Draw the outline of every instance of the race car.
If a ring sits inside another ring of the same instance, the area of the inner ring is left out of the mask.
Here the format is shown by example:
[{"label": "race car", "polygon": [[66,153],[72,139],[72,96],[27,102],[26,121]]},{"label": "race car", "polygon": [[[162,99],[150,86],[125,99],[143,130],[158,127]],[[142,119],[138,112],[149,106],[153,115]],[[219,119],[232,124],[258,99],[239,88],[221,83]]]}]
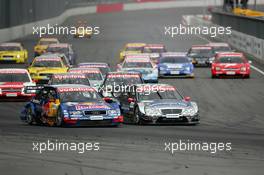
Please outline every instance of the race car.
[{"label": "race car", "polygon": [[28,57],[28,53],[26,49],[25,50],[21,44],[22,43],[18,43],[12,42],[14,43],[4,43],[0,44],[0,61],[3,62],[8,62],[23,63],[27,62]]},{"label": "race car", "polygon": [[66,73],[58,74],[53,74],[49,82],[50,85],[65,84],[81,84],[90,86],[90,83],[88,79],[88,76],[84,75],[86,74],[69,73],[70,72]]},{"label": "race car", "polygon": [[[119,126],[123,121],[123,116],[121,116],[119,105],[113,101],[109,98],[103,98],[97,93],[95,89],[89,86],[83,85],[52,85],[35,88],[35,90],[38,89],[35,97],[28,103],[24,107],[20,115],[21,120],[31,125],[34,124],[43,124],[49,126],[89,126],[100,125]],[[27,90],[33,90],[29,86]]]},{"label": "race car", "polygon": [[104,80],[101,72],[99,68],[73,68],[69,69],[69,72],[72,73],[78,73],[85,74],[87,76],[90,83],[90,85],[96,89],[98,89],[103,82],[103,80]]},{"label": "race car", "polygon": [[124,61],[123,62],[123,63],[117,65],[117,71],[120,72],[138,72],[142,74],[142,79],[147,83],[157,83],[158,81],[158,70],[155,64],[151,61],[149,56],[138,54],[140,55],[130,55],[126,56]]},{"label": "race car", "polygon": [[136,53],[134,54],[142,53],[145,45],[147,44],[143,43],[127,43],[123,49],[121,50],[120,55],[120,62],[122,62],[127,54],[132,54]]},{"label": "race car", "polygon": [[196,66],[210,66],[213,61],[215,58],[215,54],[213,48],[211,46],[203,45],[195,45],[191,47],[191,48],[188,52],[187,56],[191,58],[192,58],[192,63]]},{"label": "race car", "polygon": [[186,53],[176,52],[166,52],[168,53],[163,53],[161,54],[161,58],[159,58],[158,63],[159,77],[169,76],[188,77],[194,77],[194,67],[189,57],[187,57]]},{"label": "race car", "polygon": [[99,68],[104,78],[106,78],[104,77],[108,74],[107,73],[111,71],[110,67],[108,63],[94,62],[86,62],[82,63],[79,63],[78,66],[80,68]]},{"label": "race car", "polygon": [[37,83],[40,84],[47,84],[54,73],[65,73],[67,72],[69,67],[66,66],[62,59],[62,58],[55,55],[41,55],[43,56],[35,57],[34,59],[30,66],[29,65],[28,70],[32,79]]},{"label": "race car", "polygon": [[51,53],[55,53],[64,54],[67,58],[68,59],[70,64],[73,65],[75,65],[76,64],[77,56],[73,49],[72,45],[67,43],[59,43],[57,44],[52,44],[48,45],[47,50],[46,48],[46,52]]},{"label": "race car", "polygon": [[76,26],[77,30],[77,31],[74,36],[76,38],[91,38],[93,33],[93,30],[90,28],[89,27],[86,21],[78,21],[77,28]]},{"label": "race car", "polygon": [[49,44],[58,44],[59,42],[60,41],[56,38],[42,38],[38,41],[37,45],[35,45],[34,49],[35,57],[38,56],[39,56],[45,52]]},{"label": "race car", "polygon": [[234,52],[233,51],[228,43],[213,42],[212,42],[208,44],[207,45],[212,47],[214,51],[214,53],[230,52]]},{"label": "race car", "polygon": [[141,74],[137,72],[109,72],[106,77],[103,83],[100,87],[99,90],[100,94],[105,97],[116,97],[120,95],[122,93],[120,92],[125,92],[127,89],[128,88],[132,87],[135,84],[142,84],[143,82],[142,77],[141,79]]},{"label": "race car", "polygon": [[152,61],[153,61],[156,65],[158,61],[158,57],[159,58],[161,53],[167,52],[165,46],[166,45],[160,44],[147,44],[144,46],[143,53],[149,53],[149,55]]},{"label": "race car", "polygon": [[25,94],[24,92],[24,88],[26,88],[28,86],[34,86],[36,85],[32,80],[27,70],[25,69],[18,69],[10,68],[8,69],[0,69],[0,99],[3,100],[13,100],[11,101],[18,100],[27,100],[31,98],[31,97],[35,95],[33,91],[30,92],[32,93]]},{"label": "race car", "polygon": [[121,111],[124,117],[124,123],[147,124],[198,124],[200,120],[198,107],[197,103],[190,100],[190,97],[183,97],[179,91],[173,86],[166,84],[139,84],[134,86],[136,87],[132,91],[123,93],[118,100],[120,101],[121,107]]},{"label": "race car", "polygon": [[215,60],[212,64],[211,68],[211,72],[212,78],[214,78],[224,76],[241,76],[244,78],[249,78],[250,76],[250,65],[251,61],[248,61],[244,55],[243,53],[239,53],[231,52],[229,53],[218,53]]}]

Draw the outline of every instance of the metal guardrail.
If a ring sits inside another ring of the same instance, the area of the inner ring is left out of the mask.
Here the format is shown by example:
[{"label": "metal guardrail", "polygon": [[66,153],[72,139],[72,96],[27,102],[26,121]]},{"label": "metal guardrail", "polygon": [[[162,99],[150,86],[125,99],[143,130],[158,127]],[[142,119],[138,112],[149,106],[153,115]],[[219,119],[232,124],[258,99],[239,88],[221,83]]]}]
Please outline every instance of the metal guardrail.
[{"label": "metal guardrail", "polygon": [[221,26],[228,27],[226,26],[231,26],[233,30],[234,30],[253,36],[259,38],[264,39],[264,18],[259,17],[259,18],[254,17],[250,17],[238,15],[236,15],[232,13],[225,12],[218,10],[213,10],[212,13],[212,22]]}]

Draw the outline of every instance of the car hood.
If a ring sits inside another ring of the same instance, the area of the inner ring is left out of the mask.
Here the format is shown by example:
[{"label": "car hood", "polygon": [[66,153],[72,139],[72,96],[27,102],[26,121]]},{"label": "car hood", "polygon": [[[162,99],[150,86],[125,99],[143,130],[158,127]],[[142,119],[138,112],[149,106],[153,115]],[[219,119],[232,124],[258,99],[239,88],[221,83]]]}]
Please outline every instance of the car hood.
[{"label": "car hood", "polygon": [[158,108],[185,108],[189,106],[190,106],[190,102],[182,101],[184,100],[168,99],[158,99],[156,100],[146,101],[142,101],[144,104],[146,106]]},{"label": "car hood", "polygon": [[137,72],[142,74],[146,74],[153,73],[151,72],[155,69],[151,68],[123,68],[122,71],[133,72]]},{"label": "car hood", "polygon": [[245,64],[243,63],[220,63],[216,64],[216,66],[226,69],[231,68],[239,68],[243,66],[245,66]]}]

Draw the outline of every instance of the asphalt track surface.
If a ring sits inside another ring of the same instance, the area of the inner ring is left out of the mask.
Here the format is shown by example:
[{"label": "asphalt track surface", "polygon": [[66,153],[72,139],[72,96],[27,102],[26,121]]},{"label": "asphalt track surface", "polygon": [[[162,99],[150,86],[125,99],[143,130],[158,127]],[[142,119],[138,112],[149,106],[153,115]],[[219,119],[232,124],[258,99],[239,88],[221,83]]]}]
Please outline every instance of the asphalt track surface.
[{"label": "asphalt track surface", "polygon": [[[125,125],[119,128],[103,127],[81,128],[62,128],[38,126],[31,126],[21,123],[18,117],[24,103],[6,102],[0,104],[0,174],[7,175],[27,175],[36,174],[40,175],[55,174],[59,175],[96,174],[112,175],[125,174],[130,175],[158,174],[162,175],[173,174],[195,174],[200,175],[219,174],[252,174],[263,174],[264,166],[264,102],[264,77],[253,69],[251,79],[211,79],[209,68],[196,68],[195,73],[195,79],[165,79],[160,82],[173,84],[187,96],[191,96],[192,100],[197,101],[200,108],[201,124],[196,126],[147,126]],[[106,14],[97,14],[74,17],[67,20],[64,25],[73,25],[77,19],[85,19],[94,26],[100,26],[101,34],[90,39],[76,39],[64,36],[59,38],[63,41],[72,43],[77,50],[79,58],[78,62],[91,61],[101,61],[110,63],[113,67],[117,63],[119,50],[127,42],[141,41],[149,43],[165,43],[169,51],[185,51],[193,44],[202,44],[206,42],[197,36],[179,36],[175,38],[164,36],[164,25],[178,25],[181,21],[181,15],[202,13],[202,9],[196,8],[181,8],[177,9],[135,11]],[[32,151],[32,142],[37,141],[45,142],[49,139],[70,142],[100,142],[100,151],[92,151],[81,154],[74,152],[45,152],[41,154]],[[232,142],[232,151],[221,151],[214,154],[204,151],[176,151],[173,155],[165,150],[164,142],[179,142],[180,139],[184,141],[197,142]],[[32,57],[33,46],[37,40],[37,36],[29,36],[20,40],[30,52]],[[11,65],[1,65],[1,67],[14,67]],[[17,65],[16,67],[23,67],[23,65]]]}]

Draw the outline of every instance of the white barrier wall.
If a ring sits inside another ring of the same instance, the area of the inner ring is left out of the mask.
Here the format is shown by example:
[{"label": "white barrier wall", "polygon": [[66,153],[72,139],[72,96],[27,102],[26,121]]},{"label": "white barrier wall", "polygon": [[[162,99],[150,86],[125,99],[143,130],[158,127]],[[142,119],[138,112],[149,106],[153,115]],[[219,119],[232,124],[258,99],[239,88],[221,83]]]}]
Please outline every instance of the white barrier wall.
[{"label": "white barrier wall", "polygon": [[[217,36],[216,38],[224,42],[228,43],[233,47],[255,57],[262,62],[264,62],[264,40],[262,39],[257,38],[253,36],[249,35],[233,30],[231,35],[225,35]],[[214,26],[219,27],[218,25],[214,24],[212,24],[209,20],[205,20],[205,18],[201,15],[185,15],[187,16],[183,16],[183,20],[187,25],[196,26],[205,26],[210,27]],[[207,15],[206,19],[210,18],[210,16],[208,17]]]}]

